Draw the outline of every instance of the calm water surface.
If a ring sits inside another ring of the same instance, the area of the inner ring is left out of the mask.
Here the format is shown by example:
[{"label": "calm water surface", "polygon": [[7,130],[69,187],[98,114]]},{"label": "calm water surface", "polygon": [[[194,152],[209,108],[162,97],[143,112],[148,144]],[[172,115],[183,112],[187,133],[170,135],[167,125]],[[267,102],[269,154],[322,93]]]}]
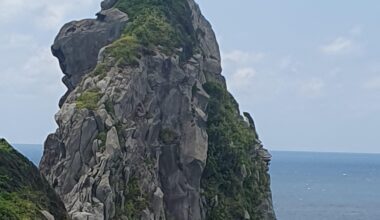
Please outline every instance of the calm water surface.
[{"label": "calm water surface", "polygon": [[272,152],[273,156],[271,167],[272,187],[274,203],[278,220],[380,220],[380,155],[360,154],[320,153],[288,152]]},{"label": "calm water surface", "polygon": [[[270,169],[272,180],[272,187],[274,203],[278,220],[380,220],[380,155],[362,154],[316,153],[293,152],[272,152],[273,157]],[[32,161],[38,165],[42,154],[42,145],[22,145],[16,144],[15,147]]]}]

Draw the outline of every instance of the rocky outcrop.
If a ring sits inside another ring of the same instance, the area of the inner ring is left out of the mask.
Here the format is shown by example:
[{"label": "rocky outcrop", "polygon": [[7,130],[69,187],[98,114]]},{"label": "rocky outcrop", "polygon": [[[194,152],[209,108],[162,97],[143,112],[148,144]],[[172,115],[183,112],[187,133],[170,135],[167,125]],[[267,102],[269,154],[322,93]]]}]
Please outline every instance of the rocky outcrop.
[{"label": "rocky outcrop", "polygon": [[118,0],[105,0],[101,2],[101,6],[102,10],[107,10],[113,7],[117,1]]},{"label": "rocky outcrop", "polygon": [[[80,21],[73,21],[63,26],[55,40],[55,41],[51,49],[54,56],[58,58],[62,70],[65,75],[62,80],[69,90],[61,99],[59,105],[62,106],[66,98],[81,80],[84,75],[94,69],[96,65],[99,52],[101,48],[109,44],[120,37],[125,26],[128,20],[128,16],[124,13],[115,8],[101,11],[102,12],[97,13],[97,19],[88,19]],[[111,2],[106,1],[104,8],[110,8]]]},{"label": "rocky outcrop", "polygon": [[[58,58],[65,76],[64,81],[69,90],[62,100],[61,108],[55,117],[59,128],[47,138],[40,169],[63,200],[72,219],[140,219],[144,220],[177,219],[186,220],[223,219],[223,216],[211,217],[218,206],[209,199],[216,196],[223,205],[231,196],[224,190],[218,187],[205,175],[205,171],[224,162],[216,158],[211,164],[209,146],[216,146],[217,136],[208,137],[217,124],[210,123],[210,100],[214,100],[213,92],[208,85],[215,85],[227,94],[224,78],[221,74],[221,60],[218,45],[211,27],[193,0],[163,1],[155,4],[149,1],[126,0],[104,1],[97,20],[85,20],[65,25],[59,34],[53,47],[53,52]],[[241,149],[248,152],[249,157],[245,176],[248,181],[241,180],[237,189],[241,195],[243,184],[253,188],[256,183],[263,185],[256,190],[261,192],[255,197],[243,198],[245,202],[226,208],[238,210],[232,219],[244,216],[254,220],[263,215],[267,219],[274,219],[267,170],[267,160],[260,156],[256,134],[239,114],[238,106],[234,104],[230,119],[247,131],[247,143]],[[240,161],[237,154],[231,153],[232,158],[236,156],[236,163],[243,166],[245,161]],[[226,149],[233,149],[232,142],[225,145]],[[254,162],[261,169],[251,170]],[[68,32],[74,26],[84,27]],[[248,200],[254,200],[256,204],[247,204]],[[241,174],[240,170],[232,178]]]},{"label": "rocky outcrop", "polygon": [[66,220],[68,217],[64,205],[49,184],[40,173],[36,167],[27,159],[10,146],[4,139],[0,139],[0,219],[9,220],[17,219],[48,220]]}]

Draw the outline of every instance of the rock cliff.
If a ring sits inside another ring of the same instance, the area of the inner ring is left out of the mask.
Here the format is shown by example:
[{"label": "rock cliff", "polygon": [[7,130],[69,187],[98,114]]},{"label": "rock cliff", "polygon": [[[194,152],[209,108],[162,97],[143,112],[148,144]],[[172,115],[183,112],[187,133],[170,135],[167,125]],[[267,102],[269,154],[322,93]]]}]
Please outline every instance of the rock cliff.
[{"label": "rock cliff", "polygon": [[64,205],[58,196],[43,177],[35,165],[10,146],[4,139],[0,139],[0,219],[5,220],[18,220],[22,219],[39,220],[50,220],[54,219],[59,220],[64,220],[68,219],[67,213],[65,209]]},{"label": "rock cliff", "polygon": [[240,115],[238,104],[228,92],[222,72],[219,48],[213,31],[208,21],[203,17],[197,4],[192,0],[106,0],[101,3],[102,9],[94,20],[86,20],[68,23],[62,28],[52,47],[53,54],[58,58],[65,76],[63,80],[69,89],[60,102],[61,109],[56,115],[56,121],[59,127],[56,132],[48,136],[40,169],[63,200],[72,219],[76,220],[87,219],[197,220],[210,219],[275,219],[272,205],[268,169],[270,155],[263,147],[256,133],[253,120],[248,114]]}]

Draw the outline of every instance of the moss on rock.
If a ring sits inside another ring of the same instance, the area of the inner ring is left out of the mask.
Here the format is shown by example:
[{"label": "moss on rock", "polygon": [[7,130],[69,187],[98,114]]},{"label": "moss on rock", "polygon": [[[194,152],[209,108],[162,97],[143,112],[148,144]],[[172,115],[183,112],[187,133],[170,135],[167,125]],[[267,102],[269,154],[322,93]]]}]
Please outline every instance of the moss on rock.
[{"label": "moss on rock", "polygon": [[134,66],[138,65],[138,60],[137,62],[138,56],[139,45],[135,36],[126,35],[121,38],[110,45],[106,50],[106,52],[110,54],[111,56],[115,58],[117,65],[129,65],[127,64]]},{"label": "moss on rock", "polygon": [[167,144],[172,144],[177,140],[178,136],[178,134],[174,131],[170,129],[166,128],[160,131],[159,138],[161,142],[162,140],[162,143]]},{"label": "moss on rock", "polygon": [[127,216],[131,219],[137,219],[139,215],[143,210],[149,206],[148,201],[147,195],[144,195],[141,191],[140,187],[139,187],[137,179],[133,178],[132,178],[128,184],[128,192],[126,196],[126,213],[130,216]]},{"label": "moss on rock", "polygon": [[81,109],[85,109],[94,110],[97,108],[97,105],[101,97],[100,91],[96,89],[93,89],[86,91],[79,96],[76,101],[76,104],[77,108]]},{"label": "moss on rock", "polygon": [[115,7],[128,14],[130,20],[120,40],[116,41],[110,45],[106,52],[117,59],[115,60],[124,62],[121,64],[132,65],[137,65],[136,59],[141,51],[149,52],[157,49],[169,55],[178,52],[182,59],[188,58],[192,55],[194,47],[196,43],[196,36],[191,21],[191,11],[186,0],[120,0],[116,3]]}]

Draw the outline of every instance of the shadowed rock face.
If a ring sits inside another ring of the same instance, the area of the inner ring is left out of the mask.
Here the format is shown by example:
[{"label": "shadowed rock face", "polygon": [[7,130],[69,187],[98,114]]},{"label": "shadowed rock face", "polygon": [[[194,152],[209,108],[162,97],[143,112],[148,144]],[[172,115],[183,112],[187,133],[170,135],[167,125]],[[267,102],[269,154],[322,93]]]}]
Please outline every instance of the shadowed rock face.
[{"label": "shadowed rock face", "polygon": [[[211,219],[209,214],[213,208],[202,192],[201,181],[204,169],[207,165],[209,140],[208,135],[207,110],[210,97],[203,87],[207,83],[216,83],[225,91],[226,87],[224,78],[221,74],[221,61],[218,44],[211,26],[201,13],[194,0],[163,1],[170,5],[181,4],[172,11],[180,9],[186,12],[185,18],[191,21],[191,34],[194,35],[192,53],[184,55],[186,50],[179,48],[170,50],[163,45],[143,45],[136,48],[132,36],[121,35],[123,28],[130,26],[127,14],[118,9],[122,3],[136,0],[102,1],[102,9],[96,20],[86,20],[69,23],[62,28],[52,48],[54,55],[58,57],[65,76],[63,80],[69,89],[60,102],[61,109],[56,115],[56,121],[59,127],[54,134],[49,135],[45,143],[45,150],[40,166],[41,171],[62,198],[72,219],[133,219],[154,220],[167,219],[196,220]],[[258,209],[262,209],[263,219],[275,219],[271,202],[270,189],[263,198],[258,199]],[[262,176],[267,177],[267,163],[257,155],[256,159],[263,165]],[[253,148],[252,156],[264,151],[262,147]],[[248,211],[242,210],[241,215],[255,219]],[[236,108],[236,118],[241,118]],[[166,26],[159,23],[161,28]]]}]

